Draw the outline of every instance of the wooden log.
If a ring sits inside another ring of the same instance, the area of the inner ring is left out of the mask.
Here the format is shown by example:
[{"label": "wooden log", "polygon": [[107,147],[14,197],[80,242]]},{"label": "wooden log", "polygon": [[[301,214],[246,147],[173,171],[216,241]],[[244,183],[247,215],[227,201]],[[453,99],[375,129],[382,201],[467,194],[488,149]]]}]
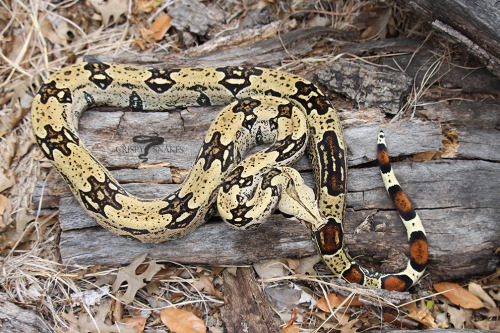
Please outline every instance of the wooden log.
[{"label": "wooden log", "polygon": [[413,79],[401,71],[368,64],[359,61],[340,58],[327,67],[316,71],[318,82],[324,85],[330,90],[344,95],[357,102],[360,106],[365,108],[374,107],[380,108],[386,112],[391,114],[395,114],[399,111],[403,97],[408,93],[413,83]]},{"label": "wooden log", "polygon": [[[463,92],[470,93],[483,93],[500,95],[500,78],[495,76],[485,68],[464,68],[459,66],[455,63],[447,62],[435,55],[429,54],[411,54],[392,57],[384,59],[382,63],[398,70],[402,70],[408,75],[414,79],[414,83],[417,87],[421,85],[424,78],[428,82],[432,82],[436,81],[448,86],[459,87]],[[439,66],[434,66],[437,61]],[[434,71],[430,71],[432,66]]]},{"label": "wooden log", "polygon": [[41,318],[36,311],[24,309],[13,303],[6,300],[4,296],[0,296],[0,332],[21,333],[44,333],[52,332],[50,325]]},{"label": "wooden log", "polygon": [[230,48],[222,51],[218,50],[204,53],[198,56],[193,56],[191,53],[156,57],[156,56],[137,57],[109,56],[86,56],[84,61],[94,61],[149,65],[159,67],[182,67],[205,66],[235,66],[242,65],[263,66],[267,67],[278,66],[285,60],[295,57],[299,58],[312,51],[312,46],[314,42],[326,38],[334,39],[339,44],[351,44],[354,39],[353,34],[335,29],[322,27],[314,27],[306,29],[295,30],[282,35],[281,38],[276,36],[265,40],[260,40],[250,45]]},{"label": "wooden log", "polygon": [[[186,169],[190,168],[201,146],[205,131],[219,110],[215,108],[189,108],[180,112],[174,111],[173,115],[166,112],[128,113],[122,111],[106,112],[89,111],[83,114],[80,123],[82,139],[100,161],[110,168],[120,183],[154,182],[159,183],[172,183],[172,166],[174,174],[178,173],[178,169]],[[392,157],[406,156],[421,152],[439,150],[441,146],[442,135],[438,124],[415,122],[399,122],[395,124],[380,126],[362,126],[346,128],[345,134],[348,145],[348,161],[350,168],[374,161],[377,134],[382,128],[386,133]],[[67,193],[67,188],[60,177],[51,181],[37,183],[33,197],[34,203],[37,207],[42,197],[42,208],[58,207],[59,197]],[[139,156],[144,153],[145,144],[136,143],[133,139],[136,135],[157,135],[164,138],[164,144],[152,146],[147,155],[149,164],[158,164],[155,168],[138,169],[143,162]],[[302,171],[312,170],[305,156],[296,164],[296,168]],[[93,126],[98,126],[105,122],[109,129],[102,128],[98,131],[91,130]],[[177,125],[169,125],[167,131],[163,123],[171,121]],[[103,119],[108,113],[113,121]],[[144,115],[145,123],[138,121]],[[177,117],[182,117],[183,121],[177,121]],[[143,131],[147,124],[147,132]],[[155,120],[148,123],[151,118]],[[115,134],[111,135],[112,130]]]},{"label": "wooden log", "polygon": [[480,159],[492,161],[500,161],[500,131],[494,129],[458,129],[458,133],[460,140],[458,150],[459,157],[467,158]]},{"label": "wooden log", "polygon": [[436,121],[450,124],[455,127],[464,128],[489,129],[496,129],[500,128],[500,105],[496,101],[474,102],[461,101],[459,102],[431,104],[426,106],[426,108],[418,111],[417,115],[425,118],[431,121]]},{"label": "wooden log", "polygon": [[[500,171],[495,163],[472,161],[438,161],[426,163],[394,163],[394,169],[402,185],[417,208],[427,232],[430,245],[430,261],[429,270],[437,280],[458,278],[495,269],[498,260],[494,255],[500,235],[496,220],[500,210],[497,206],[497,189],[500,184]],[[251,263],[279,257],[301,257],[315,254],[315,247],[311,240],[309,231],[301,225],[277,215],[272,218],[259,229],[252,231],[233,230],[221,221],[206,224],[182,239],[158,244],[147,244],[113,235],[109,232],[95,226],[95,222],[86,214],[73,197],[62,200],[60,218],[63,229],[60,246],[61,255],[65,263],[113,265],[127,263],[135,256],[148,251],[154,259],[178,261],[183,263],[217,265]],[[365,264],[372,267],[394,255],[391,250],[404,257],[408,248],[405,231],[386,194],[376,168],[350,169],[349,191],[345,241],[353,256],[360,257]],[[142,186],[142,190],[151,193],[167,193],[174,185],[160,184],[155,187]],[[382,269],[392,271],[402,268],[385,265]],[[368,218],[368,227],[358,228]]]},{"label": "wooden log", "polygon": [[465,46],[471,53],[476,55],[488,68],[498,76],[500,76],[500,6],[497,2],[493,2],[484,0],[476,1],[448,0],[437,1],[433,0],[415,0],[405,1],[399,0],[400,5],[411,7],[420,17],[427,17],[429,22],[437,29],[457,40]]},{"label": "wooden log", "polygon": [[[439,121],[456,126],[459,142],[463,142],[462,150],[458,149],[455,155],[457,159],[430,162],[394,163],[396,174],[421,215],[430,236],[430,269],[435,280],[457,278],[491,271],[498,261],[494,254],[500,231],[496,224],[499,174],[496,149],[494,155],[478,154],[478,149],[467,145],[463,137],[473,132],[476,136],[469,144],[483,143],[482,152],[495,145],[496,135],[482,112],[467,116],[471,123],[479,122],[483,125],[470,126],[462,119],[465,109],[437,110],[432,121],[399,122],[382,126],[387,135],[390,155],[401,161],[417,153],[440,150],[443,138]],[[113,265],[128,263],[134,256],[149,251],[153,258],[191,263],[219,265],[249,263],[280,257],[300,257],[316,253],[308,230],[299,224],[290,222],[277,215],[260,229],[248,232],[232,230],[217,219],[180,240],[159,244],[149,245],[115,236],[99,228],[82,210],[74,198],[63,193],[59,184],[52,187],[38,190],[39,197],[52,197],[52,205],[56,205],[56,199],[61,196],[61,255],[65,263]],[[171,192],[183,176],[194,160],[206,130],[219,108],[191,108],[166,112],[132,112],[100,107],[101,112],[90,111],[83,115],[80,124],[82,137],[89,147],[133,193],[149,197],[157,197]],[[376,268],[385,258],[405,257],[407,246],[404,230],[386,194],[376,168],[371,167],[375,159],[375,144],[379,125],[374,125],[374,121],[355,121],[367,118],[363,114],[343,111],[340,116],[346,120],[345,133],[348,146],[349,178],[348,186],[349,192],[345,242],[353,256],[359,256],[366,266]],[[220,62],[220,53],[205,54],[182,64],[187,66],[232,64],[273,65],[289,57],[276,39],[261,42],[261,48],[245,47],[224,51],[229,57],[227,62]],[[297,53],[311,49],[310,43],[320,30],[305,31],[303,36],[289,34],[285,42],[292,50],[296,46],[306,46]],[[304,159],[296,164],[309,184],[313,183],[310,166]],[[158,138],[163,138],[163,143],[150,145],[147,155],[144,148]],[[299,74],[310,78],[314,77],[312,70],[307,70]],[[261,57],[247,51],[255,49],[267,55]],[[169,66],[178,67],[179,62],[171,57]],[[136,62],[118,58],[110,59],[96,58],[92,60],[110,60]],[[495,108],[488,114],[495,120]],[[385,263],[381,269],[394,270]],[[153,168],[139,169],[144,163]],[[153,140],[148,143],[140,141],[146,138]],[[426,115],[425,107],[419,114]],[[477,158],[486,160],[460,160]]]},{"label": "wooden log", "polygon": [[220,308],[220,313],[226,329],[228,333],[245,332],[252,332],[261,333],[273,332],[277,333],[281,331],[277,325],[272,315],[273,311],[258,285],[255,276],[253,269],[248,267],[241,267],[236,270],[236,276],[233,276],[228,270],[224,270],[222,290],[228,300],[227,304]]},{"label": "wooden log", "polygon": [[[498,230],[475,234],[461,224],[476,219],[478,232],[493,225],[498,212],[493,202],[499,197],[495,193],[500,178],[494,163],[475,161],[441,161],[429,163],[395,164],[396,173],[421,214],[429,233],[431,265],[429,269],[437,279],[457,278],[491,270],[496,262],[493,252],[498,238]],[[61,255],[65,263],[113,265],[127,263],[138,254],[149,251],[154,258],[191,263],[219,265],[250,263],[278,257],[301,257],[316,253],[307,229],[276,216],[261,229],[249,233],[232,230],[220,221],[206,225],[184,239],[155,245],[148,245],[116,236],[96,227],[95,223],[81,208],[73,197],[66,194],[61,201]],[[99,159],[112,168],[115,175],[135,194],[147,197],[165,196],[178,186],[171,183],[178,170],[189,168],[198,152],[204,133],[217,112],[218,108],[191,108],[182,111],[162,112],[136,112],[114,111],[104,108],[104,112],[91,111],[84,114],[80,123],[82,138]],[[355,125],[346,129],[345,133],[348,144],[348,159],[350,164],[348,205],[353,211],[348,211],[346,225],[346,243],[354,256],[362,256],[366,265],[371,267],[391,256],[391,245],[395,245],[398,254],[405,254],[407,244],[402,227],[395,213],[385,211],[392,208],[375,168],[362,167],[375,160],[375,139],[380,128],[372,125],[366,126]],[[400,122],[382,127],[386,131],[391,156],[406,156],[421,152],[438,150],[441,146],[442,134],[438,123],[414,122]],[[134,137],[141,135],[164,137],[164,144],[152,146],[147,155],[149,164],[169,162],[168,166],[136,170],[143,163],[144,144],[134,142]],[[307,161],[300,161],[297,165],[312,186],[313,180]],[[353,233],[363,221],[371,215],[370,232]],[[448,114],[448,119],[459,119],[463,116],[459,113]],[[470,156],[470,151],[463,150],[461,157]],[[380,267],[387,270],[394,270],[402,267]],[[457,242],[456,238],[465,238],[464,242]],[[443,230],[449,231],[444,237]],[[471,188],[470,184],[480,185]]]},{"label": "wooden log", "polygon": [[[496,189],[499,185],[500,175],[495,163],[476,161],[440,161],[431,163],[395,164],[396,174],[420,213],[429,236],[431,263],[429,269],[437,280],[455,278],[492,270],[496,263],[493,253],[500,235],[495,223],[498,214]],[[61,255],[65,263],[113,265],[129,263],[130,259],[141,253],[150,252],[154,258],[189,263],[218,265],[250,263],[278,257],[301,257],[316,253],[308,230],[300,225],[283,219],[278,215],[257,231],[245,232],[232,230],[220,221],[205,226],[183,239],[162,244],[148,245],[113,235],[97,227],[95,223],[81,208],[71,195],[62,198],[60,219],[63,230],[61,237]],[[346,243],[353,256],[360,256],[364,264],[373,267],[374,263],[383,261],[390,256],[391,245],[399,244],[395,249],[404,254],[407,247],[404,230],[395,213],[386,211],[392,208],[375,168],[350,168],[348,206],[355,211],[348,211],[346,223]],[[152,183],[156,177],[169,168],[160,167],[130,172],[126,169],[113,170],[120,180],[147,181],[141,184],[133,183],[126,185],[132,192],[145,197],[155,197],[166,195],[175,189],[177,185]],[[422,142],[428,142],[427,148],[415,147],[415,152],[428,149],[433,150],[438,149],[440,136],[437,127],[428,127],[429,132],[425,134],[426,127],[397,125],[387,128],[389,145],[404,154],[403,147],[410,147],[411,130],[423,129]],[[374,160],[373,141],[378,129],[373,127],[351,128],[346,133],[352,132],[352,136],[347,135],[349,147],[362,147],[360,154],[353,148],[350,152],[359,158],[349,159],[353,165],[360,165]],[[363,221],[371,216],[369,232],[353,233]],[[312,184],[312,176],[306,172],[304,177]],[[392,271],[402,267],[380,267]],[[357,141],[353,145],[349,137]]]},{"label": "wooden log", "polygon": [[292,222],[277,216],[272,218],[259,229],[245,232],[233,229],[222,222],[205,224],[192,233],[180,239],[156,244],[147,244],[115,235],[99,227],[94,227],[64,231],[61,235],[60,246],[61,256],[65,264],[71,264],[92,265],[96,263],[106,266],[113,266],[130,263],[131,259],[138,255],[148,252],[152,258],[165,261],[171,261],[189,264],[214,265],[227,265],[248,264],[274,258],[279,258],[284,256],[301,257],[308,256],[316,253],[311,241],[310,232],[297,222]]}]

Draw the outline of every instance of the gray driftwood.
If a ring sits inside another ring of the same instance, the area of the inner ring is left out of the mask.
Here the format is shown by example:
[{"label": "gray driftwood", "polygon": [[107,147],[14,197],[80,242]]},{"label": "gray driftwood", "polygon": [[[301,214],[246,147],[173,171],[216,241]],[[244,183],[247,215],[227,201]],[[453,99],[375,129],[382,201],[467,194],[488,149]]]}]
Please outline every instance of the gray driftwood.
[{"label": "gray driftwood", "polygon": [[[430,104],[415,113],[420,119],[383,125],[384,113],[375,109],[354,111],[344,110],[340,113],[345,129],[349,158],[348,206],[345,241],[351,253],[369,267],[375,267],[385,262],[380,269],[391,270],[404,264],[408,248],[404,231],[384,189],[377,169],[374,165],[377,133],[382,127],[387,135],[390,155],[398,160],[394,165],[397,176],[417,209],[426,228],[430,244],[430,259],[429,271],[434,280],[458,278],[475,274],[483,274],[494,269],[498,261],[493,251],[499,246],[500,232],[498,221],[500,176],[498,143],[500,139],[498,128],[500,121],[499,106],[494,101],[456,104]],[[315,253],[309,231],[301,225],[277,215],[256,231],[236,231],[216,219],[182,239],[153,245],[144,244],[113,235],[99,227],[86,215],[61,181],[57,179],[36,185],[34,201],[46,210],[59,207],[62,231],[60,249],[64,263],[114,265],[129,263],[138,254],[149,251],[153,258],[180,262],[217,265],[250,263],[278,257],[304,257]],[[165,196],[176,188],[195,158],[206,130],[219,108],[191,108],[166,112],[138,112],[102,108],[84,114],[80,123],[82,139],[95,154],[133,193],[147,197]],[[222,51],[230,60],[216,63],[216,52],[188,61],[188,65],[216,65],[226,64],[275,65],[288,57],[276,38],[249,46]],[[447,152],[446,159],[431,161],[411,160],[412,156],[421,153],[433,154],[442,148],[442,141],[451,129],[456,129],[459,147]],[[300,31],[285,35],[290,54],[302,54],[311,49],[315,34],[325,30],[309,29],[304,32],[308,39],[300,38]],[[146,144],[133,141],[138,135],[164,139],[163,144],[153,145],[145,156]],[[296,164],[308,183],[313,183],[310,164],[304,159]],[[261,57],[242,53],[255,49],[264,50]],[[132,59],[101,59],[94,56],[93,60],[113,60],[119,62],[133,62]],[[314,79],[314,72],[305,70],[299,74]],[[178,66],[182,63],[171,59],[169,65]],[[318,70],[332,70],[326,66]]]}]

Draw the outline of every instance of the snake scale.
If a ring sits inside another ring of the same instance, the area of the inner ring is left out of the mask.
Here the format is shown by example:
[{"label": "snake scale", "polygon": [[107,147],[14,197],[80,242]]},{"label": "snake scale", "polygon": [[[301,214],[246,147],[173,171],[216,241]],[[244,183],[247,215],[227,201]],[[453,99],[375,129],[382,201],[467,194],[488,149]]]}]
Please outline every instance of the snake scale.
[{"label": "snake scale", "polygon": [[[258,227],[276,208],[287,216],[292,216],[311,228],[314,241],[325,262],[335,275],[358,284],[401,291],[411,287],[423,274],[428,258],[426,235],[419,218],[397,181],[390,165],[383,132],[378,137],[378,158],[384,183],[407,230],[410,258],[405,271],[393,274],[383,274],[367,270],[351,259],[344,246],[343,223],[345,216],[347,189],[347,151],[341,124],[336,111],[327,97],[313,84],[296,75],[268,69],[248,67],[232,67],[161,69],[102,63],[84,63],[65,68],[54,74],[44,83],[34,99],[31,115],[33,132],[42,151],[62,176],[84,208],[101,226],[115,233],[147,242],[159,242],[182,237],[204,223],[217,207],[220,216],[234,227],[244,229]],[[78,133],[78,120],[83,111],[97,105],[128,107],[134,110],[166,110],[178,107],[220,105],[226,106],[211,124],[193,167],[181,187],[165,198],[151,200],[139,198],[127,192],[83,144]],[[298,171],[290,167],[307,150],[312,163],[316,182],[316,193],[305,184]],[[245,158],[252,146],[268,144],[264,149]]]}]

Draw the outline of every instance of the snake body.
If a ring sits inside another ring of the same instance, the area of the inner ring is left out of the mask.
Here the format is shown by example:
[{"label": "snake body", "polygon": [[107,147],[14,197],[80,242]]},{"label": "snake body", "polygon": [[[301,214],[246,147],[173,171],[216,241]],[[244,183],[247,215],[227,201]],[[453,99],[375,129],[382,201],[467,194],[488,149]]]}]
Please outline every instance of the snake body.
[{"label": "snake body", "polygon": [[[326,96],[313,84],[296,75],[268,69],[248,67],[232,67],[160,69],[101,63],[84,63],[65,68],[54,74],[44,83],[34,99],[31,115],[33,132],[42,151],[62,176],[84,208],[99,224],[117,234],[135,238],[143,242],[160,242],[184,236],[205,222],[216,204],[220,216],[227,222],[241,230],[258,226],[276,209],[295,217],[313,230],[313,238],[325,262],[335,275],[360,284],[393,290],[404,290],[416,283],[423,273],[427,262],[427,243],[423,226],[397,181],[390,166],[383,133],[379,134],[378,157],[384,183],[406,227],[410,248],[410,259],[405,271],[393,274],[370,272],[351,259],[344,246],[343,228],[347,191],[347,152],[342,127],[336,111]],[[197,158],[182,186],[166,198],[151,200],[139,198],[127,192],[83,144],[78,133],[78,120],[83,111],[97,105],[128,107],[135,110],[162,110],[191,106],[226,105],[210,126]],[[296,170],[289,166],[307,150],[312,163],[316,182],[316,197]],[[245,158],[246,151],[263,143],[271,144],[262,151]]]}]

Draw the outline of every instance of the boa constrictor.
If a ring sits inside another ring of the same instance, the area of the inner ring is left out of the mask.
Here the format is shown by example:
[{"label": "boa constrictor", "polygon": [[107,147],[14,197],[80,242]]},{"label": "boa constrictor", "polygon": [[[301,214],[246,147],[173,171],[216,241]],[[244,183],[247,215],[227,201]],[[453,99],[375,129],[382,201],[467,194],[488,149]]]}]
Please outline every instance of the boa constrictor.
[{"label": "boa constrictor", "polygon": [[[410,260],[405,270],[395,274],[384,274],[368,271],[350,258],[344,247],[343,224],[346,203],[347,153],[343,132],[337,113],[326,96],[313,84],[292,74],[262,68],[236,67],[157,69],[105,63],[84,63],[65,68],[51,76],[42,86],[33,103],[31,116],[34,135],[44,154],[60,173],[84,208],[99,224],[115,233],[135,238],[143,242],[159,242],[181,237],[192,231],[206,221],[216,201],[220,216],[235,227],[245,229],[258,226],[277,208],[286,215],[292,215],[312,228],[314,241],[325,262],[334,274],[354,283],[393,290],[405,290],[414,284],[423,274],[427,261],[427,241],[421,222],[398,183],[390,166],[383,133],[379,135],[378,154],[383,180],[406,228],[410,247]],[[136,197],[126,191],[111,174],[85,147],[78,134],[78,121],[82,111],[97,105],[128,107],[135,110],[161,110],[190,106],[227,105],[212,123],[195,163],[181,187],[167,198],[148,200]],[[296,170],[287,166],[299,158],[307,148],[313,166],[316,182],[316,197]],[[264,150],[245,158],[246,153],[252,146],[270,143]]]}]

